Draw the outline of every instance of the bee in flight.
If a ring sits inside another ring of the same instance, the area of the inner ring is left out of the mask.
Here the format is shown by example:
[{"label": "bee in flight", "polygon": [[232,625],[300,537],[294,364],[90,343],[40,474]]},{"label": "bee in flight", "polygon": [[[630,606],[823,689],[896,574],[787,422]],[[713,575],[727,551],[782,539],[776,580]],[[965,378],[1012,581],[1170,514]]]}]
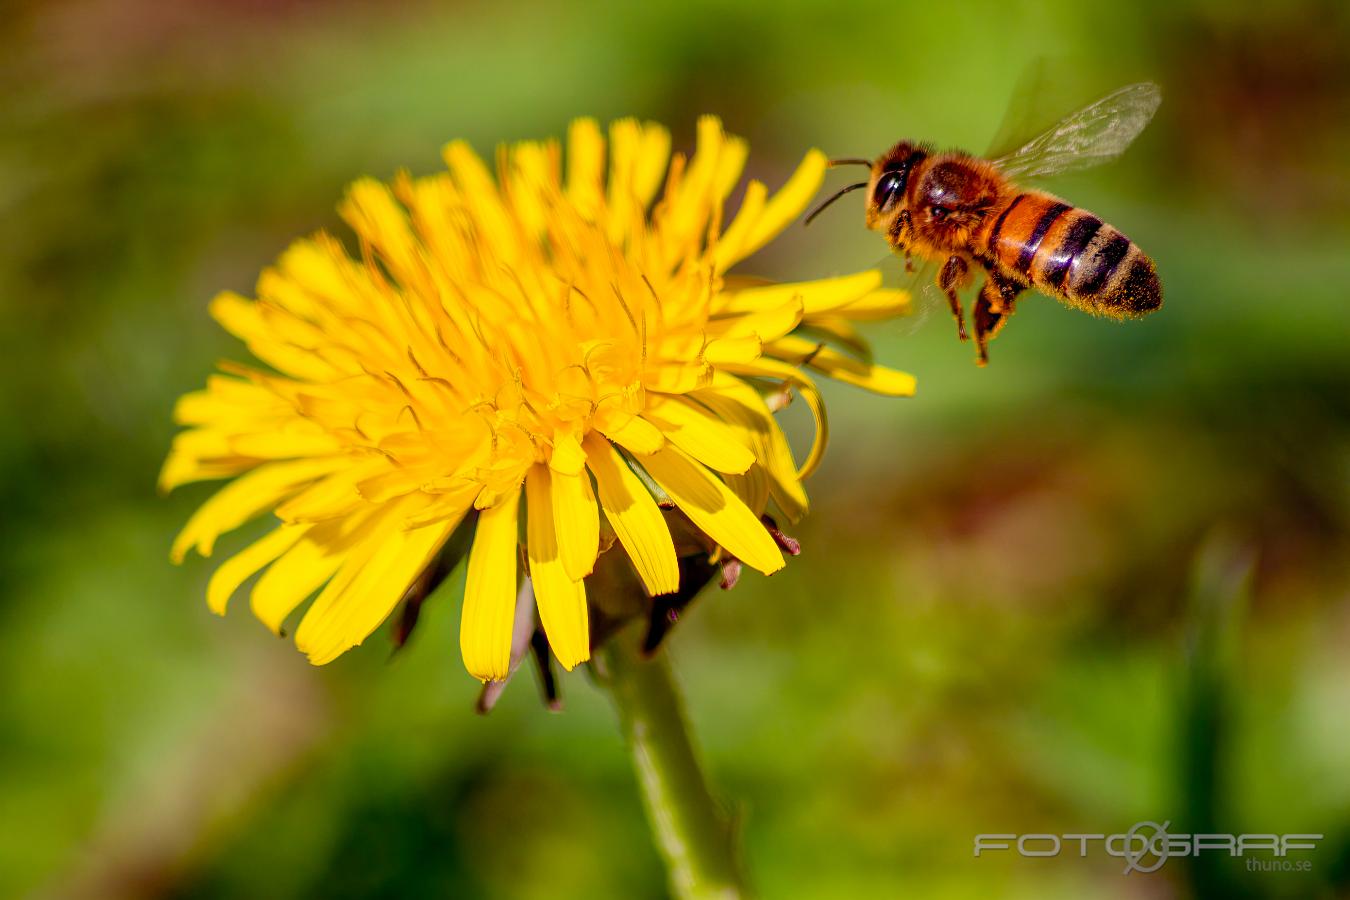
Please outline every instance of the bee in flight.
[{"label": "bee in flight", "polygon": [[1148,123],[1161,100],[1157,85],[1144,83],[1127,86],[1068,116],[1048,131],[1008,155],[988,160],[958,151],[936,152],[929,146],[903,140],[875,159],[833,159],[832,165],[865,165],[871,169],[870,180],[847,186],[820,205],[806,219],[807,223],[846,192],[867,188],[866,226],[883,234],[894,251],[939,265],[935,285],[946,295],[962,341],[968,338],[959,291],[973,284],[976,265],[986,274],[974,305],[973,324],[979,366],[987,364],[987,345],[1012,315],[1017,297],[1029,286],[1088,313],[1120,319],[1139,317],[1162,306],[1162,290],[1152,261],[1129,238],[1093,214],[1042,191],[1021,189],[1014,181],[1084,168],[1118,157]]}]

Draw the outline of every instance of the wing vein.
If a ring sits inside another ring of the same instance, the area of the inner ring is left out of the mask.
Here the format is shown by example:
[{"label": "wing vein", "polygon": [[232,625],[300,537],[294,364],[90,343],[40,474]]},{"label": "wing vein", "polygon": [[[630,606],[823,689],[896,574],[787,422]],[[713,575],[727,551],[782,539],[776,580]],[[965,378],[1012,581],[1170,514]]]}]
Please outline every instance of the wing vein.
[{"label": "wing vein", "polygon": [[1080,170],[1114,160],[1133,142],[1151,120],[1161,101],[1161,92],[1156,84],[1145,82],[1124,87],[1073,113],[1045,132],[1010,154],[993,161],[1006,176],[1014,178],[1043,177],[1064,172]]}]

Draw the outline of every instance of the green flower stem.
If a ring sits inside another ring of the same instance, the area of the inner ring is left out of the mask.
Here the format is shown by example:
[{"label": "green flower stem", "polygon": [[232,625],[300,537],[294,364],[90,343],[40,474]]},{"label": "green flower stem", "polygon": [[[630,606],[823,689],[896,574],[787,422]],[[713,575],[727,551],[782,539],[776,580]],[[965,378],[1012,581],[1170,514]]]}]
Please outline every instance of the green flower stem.
[{"label": "green flower stem", "polygon": [[637,649],[636,628],[614,635],[601,650],[602,676],[612,695],[632,757],[655,842],[667,866],[672,892],[678,898],[739,898],[747,895],[734,851],[732,829],[711,794],[697,758],[670,666],[664,652],[645,660]]}]

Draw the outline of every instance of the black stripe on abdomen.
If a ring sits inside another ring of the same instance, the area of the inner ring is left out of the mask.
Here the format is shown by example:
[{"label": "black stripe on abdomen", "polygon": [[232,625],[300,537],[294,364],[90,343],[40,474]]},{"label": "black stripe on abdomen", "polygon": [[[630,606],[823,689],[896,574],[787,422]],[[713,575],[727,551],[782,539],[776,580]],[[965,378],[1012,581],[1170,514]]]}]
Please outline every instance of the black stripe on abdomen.
[{"label": "black stripe on abdomen", "polygon": [[998,217],[992,229],[988,242],[989,252],[993,255],[997,256],[998,241],[1001,230],[1010,214],[1019,203],[1029,195],[1023,193],[1014,198]]},{"label": "black stripe on abdomen", "polygon": [[1061,202],[1050,206],[1037,222],[1032,232],[1020,249],[1016,267],[1019,272],[1025,275],[1029,272],[1033,259],[1045,236],[1053,225],[1061,216],[1073,207]]},{"label": "black stripe on abdomen", "polygon": [[1099,292],[1110,280],[1116,269],[1128,253],[1132,242],[1122,234],[1116,232],[1089,258],[1080,258],[1079,264],[1084,270],[1071,286],[1076,294],[1083,296],[1092,296]]},{"label": "black stripe on abdomen", "polygon": [[1090,214],[1085,213],[1070,226],[1062,242],[1050,252],[1050,260],[1044,271],[1043,280],[1046,286],[1056,289],[1061,288],[1073,262],[1087,247],[1103,224],[1101,220]]}]

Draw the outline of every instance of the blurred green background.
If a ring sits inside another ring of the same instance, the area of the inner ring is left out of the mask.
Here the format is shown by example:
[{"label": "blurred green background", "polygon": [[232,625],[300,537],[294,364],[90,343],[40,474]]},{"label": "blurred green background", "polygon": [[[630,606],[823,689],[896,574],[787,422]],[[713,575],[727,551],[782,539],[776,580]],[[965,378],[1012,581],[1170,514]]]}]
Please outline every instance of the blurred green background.
[{"label": "blurred green background", "polygon": [[[215,290],[243,291],[293,236],[336,224],[335,201],[354,176],[435,171],[443,142],[464,136],[486,153],[497,141],[560,134],[571,117],[636,115],[666,122],[687,147],[697,114],[713,111],[752,143],[750,173],[776,184],[811,145],[837,155],[872,155],[904,135],[983,151],[1025,67],[1048,58],[1059,102],[1085,101],[1132,80],[1158,80],[1166,97],[1157,119],[1120,163],[1047,185],[1112,221],[1154,256],[1168,295],[1161,313],[1119,325],[1028,298],[980,371],[945,315],[872,329],[879,358],[919,376],[919,396],[900,402],[829,386],[834,438],[789,571],[702,596],[670,641],[714,782],[736,805],[753,880],[765,897],[1344,897],[1350,895],[1350,369],[1346,304],[1350,275],[1350,29],[1346,4],[991,2],[970,4],[816,3],[411,4],[10,0],[0,26],[0,896],[174,897],[664,897],[665,891],[610,706],[581,670],[564,679],[565,714],[545,713],[528,678],[514,683],[493,715],[478,718],[456,643],[461,572],[429,603],[409,648],[391,661],[385,634],[320,670],[238,608],[222,621],[205,609],[206,560],[170,566],[168,542],[210,485],[155,495],[175,396],[200,385],[215,359],[243,353],[205,314]],[[1308,873],[1260,873],[1217,858],[1124,877],[1116,858],[971,856],[977,832],[1122,832],[1139,819],[1171,820],[1173,831],[1325,833]],[[885,253],[853,197],[751,261],[745,270],[786,279],[863,269]]]}]

